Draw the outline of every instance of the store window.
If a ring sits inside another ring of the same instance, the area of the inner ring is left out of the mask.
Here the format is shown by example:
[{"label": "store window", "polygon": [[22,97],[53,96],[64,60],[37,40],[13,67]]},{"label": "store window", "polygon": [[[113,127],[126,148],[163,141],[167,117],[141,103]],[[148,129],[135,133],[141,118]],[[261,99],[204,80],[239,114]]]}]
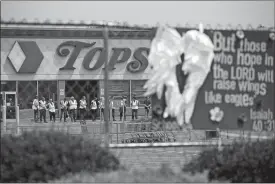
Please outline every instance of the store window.
[{"label": "store window", "polygon": [[90,104],[91,99],[95,97],[99,98],[99,83],[98,81],[90,80],[79,80],[77,81],[66,81],[65,86],[65,93],[66,97],[70,97],[74,96],[75,99],[79,102],[82,96],[86,96],[86,98],[88,102],[88,108]]},{"label": "store window", "polygon": [[127,102],[126,100],[127,106],[130,106],[130,81],[128,80],[110,80],[112,81],[108,81],[108,88],[109,96],[110,96],[114,97],[116,101],[120,101],[121,99],[121,97],[126,96]]},{"label": "store window", "polygon": [[57,95],[58,95],[57,93],[58,89],[57,86],[57,84],[58,86],[57,81],[38,81],[38,95],[40,100],[43,96],[47,102],[50,98],[51,99],[56,103],[57,106],[57,98],[58,100]]},{"label": "store window", "polygon": [[16,91],[16,81],[1,81],[1,92],[6,91],[7,93],[7,91],[11,92],[12,91]]},{"label": "store window", "polygon": [[135,96],[142,106],[142,104],[143,104],[145,100],[144,93],[147,91],[143,88],[146,82],[146,80],[131,80],[131,97]]},{"label": "store window", "polygon": [[20,109],[31,109],[32,107],[32,102],[34,98],[37,94],[37,81],[18,81],[18,102]]}]

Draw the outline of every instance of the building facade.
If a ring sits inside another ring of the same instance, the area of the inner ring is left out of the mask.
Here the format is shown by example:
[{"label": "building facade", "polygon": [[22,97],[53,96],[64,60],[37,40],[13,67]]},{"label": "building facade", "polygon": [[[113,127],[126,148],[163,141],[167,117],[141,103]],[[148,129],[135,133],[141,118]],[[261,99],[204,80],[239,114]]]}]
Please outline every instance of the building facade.
[{"label": "building facade", "polygon": [[[1,24],[1,92],[11,92],[16,94],[17,103],[21,109],[31,109],[33,100],[36,95],[40,98],[53,99],[59,107],[60,99],[73,96],[78,100],[84,95],[89,102],[95,97],[99,98],[104,95],[104,54],[103,35],[102,28],[84,28],[80,26],[64,26],[60,27],[56,26],[30,25],[5,25]],[[115,97],[127,96],[128,107],[131,98],[134,94],[142,103],[144,90],[143,86],[148,77],[148,62],[147,57],[149,53],[150,39],[152,38],[153,30],[142,31],[124,30],[117,30],[110,28],[108,57],[109,81],[108,85],[109,89],[109,95]]]},{"label": "building facade", "polygon": [[[104,72],[105,68],[109,70],[109,80],[108,87],[109,95],[115,97],[127,96],[127,106],[130,107],[130,100],[134,94],[143,104],[144,84],[149,77],[148,57],[151,40],[155,34],[155,29],[120,28],[114,26],[109,28],[108,67],[104,65],[105,54],[103,36],[103,28],[99,26],[61,24],[23,24],[14,23],[10,24],[1,24],[1,92],[5,92],[5,99],[15,98],[14,102],[20,105],[20,120],[24,116],[24,112],[31,108],[32,101],[35,96],[48,98],[52,98],[59,106],[59,101],[64,98],[73,96],[78,100],[85,95],[89,102],[95,97],[104,96]],[[212,69],[198,93],[192,119],[193,127],[197,129],[216,129],[217,124],[210,117],[210,112],[219,109],[224,113],[219,125],[221,129],[237,129],[274,132],[275,123],[274,118],[274,62],[275,34],[274,30],[248,29],[240,30],[234,28],[229,30],[221,29],[209,29],[204,31],[213,42],[215,54]],[[183,34],[189,28],[177,28],[178,33]],[[28,118],[32,118],[32,111],[30,111]]]}]

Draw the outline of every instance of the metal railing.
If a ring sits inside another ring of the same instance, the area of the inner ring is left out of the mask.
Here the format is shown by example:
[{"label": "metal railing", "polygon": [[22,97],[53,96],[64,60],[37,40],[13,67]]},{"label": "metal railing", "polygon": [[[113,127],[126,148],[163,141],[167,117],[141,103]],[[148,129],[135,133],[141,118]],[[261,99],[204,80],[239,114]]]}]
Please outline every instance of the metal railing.
[{"label": "metal railing", "polygon": [[[163,128],[156,131],[152,129],[153,122],[149,121],[138,120],[137,122],[133,121],[124,121],[124,119],[121,121],[112,121],[112,117],[108,123],[109,130],[108,134],[109,145],[134,144],[146,144],[150,145],[158,143],[174,144],[175,143],[190,143],[194,144],[197,142],[218,142],[220,137],[225,143],[231,142],[235,139],[266,139],[270,138],[275,137],[274,133],[266,134],[264,132],[256,134],[248,131],[244,132],[239,130],[239,132],[226,130],[220,130],[219,135],[214,138],[208,138],[205,130],[181,130],[173,129],[175,130],[167,129],[165,125]],[[1,130],[3,134],[8,133],[17,134],[21,134],[22,132],[29,131],[37,130],[42,131],[59,131],[67,133],[73,135],[79,135],[97,139],[104,143],[103,137],[106,136],[105,122],[101,119],[95,122],[87,122],[87,124],[74,123],[68,122],[70,123],[52,123],[44,124],[36,123],[20,124],[19,113],[19,107],[16,108],[16,120],[7,127],[6,112],[6,107],[2,106],[2,124]],[[112,112],[110,108],[110,114]]]}]

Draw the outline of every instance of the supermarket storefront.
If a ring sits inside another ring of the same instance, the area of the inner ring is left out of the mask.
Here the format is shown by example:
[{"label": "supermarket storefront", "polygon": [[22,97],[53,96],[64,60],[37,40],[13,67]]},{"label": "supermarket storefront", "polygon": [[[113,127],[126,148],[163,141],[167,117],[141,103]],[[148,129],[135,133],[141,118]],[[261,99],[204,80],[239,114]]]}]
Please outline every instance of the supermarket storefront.
[{"label": "supermarket storefront", "polygon": [[[31,109],[31,103],[35,95],[51,98],[56,102],[65,97],[75,96],[78,101],[84,94],[90,100],[94,97],[98,97],[104,94],[104,56],[102,28],[90,29],[77,27],[73,29],[59,29],[54,25],[47,29],[37,25],[36,29],[3,27],[1,31],[1,91],[8,92],[6,98],[14,98],[16,103],[16,98],[21,109]],[[214,65],[198,94],[192,121],[195,129],[216,129],[216,125],[209,117],[210,111],[218,106],[224,113],[223,121],[220,125],[220,129],[237,129],[259,131],[274,131],[274,54],[274,31],[246,30],[242,31],[230,30],[205,30],[213,42],[215,49]],[[138,31],[125,30],[110,30],[108,67],[110,80],[108,87],[111,96],[127,96],[128,106],[130,100],[133,95],[137,96],[142,103],[144,90],[143,85],[149,76],[148,55],[151,40],[155,34],[154,29]],[[188,29],[184,28],[178,29],[180,35]],[[242,38],[237,37],[239,32],[246,36]]]},{"label": "supermarket storefront", "polygon": [[[59,104],[58,102],[65,97],[74,96],[78,101],[84,94],[89,102],[94,97],[101,97],[104,93],[104,56],[103,41],[102,37],[96,35],[97,32],[89,31],[94,36],[88,39],[82,36],[70,38],[64,36],[66,32],[72,32],[71,30],[67,31],[59,31],[58,35],[44,36],[31,35],[31,30],[24,30],[29,33],[27,36],[18,36],[23,30],[17,30],[16,36],[9,35],[10,33],[6,32],[2,32],[1,45],[1,93],[5,92],[7,94],[0,97],[9,100],[11,97],[13,102],[19,105],[20,109],[31,109],[32,100],[37,95],[40,97],[44,96],[47,99],[52,99]],[[108,67],[109,71],[109,94],[116,97],[121,96],[127,96],[129,102],[132,96],[135,95],[142,100],[144,91],[143,86],[148,76],[148,62],[147,58],[149,51],[150,39],[137,39],[121,38],[119,39],[110,39],[109,44],[109,63]]]}]

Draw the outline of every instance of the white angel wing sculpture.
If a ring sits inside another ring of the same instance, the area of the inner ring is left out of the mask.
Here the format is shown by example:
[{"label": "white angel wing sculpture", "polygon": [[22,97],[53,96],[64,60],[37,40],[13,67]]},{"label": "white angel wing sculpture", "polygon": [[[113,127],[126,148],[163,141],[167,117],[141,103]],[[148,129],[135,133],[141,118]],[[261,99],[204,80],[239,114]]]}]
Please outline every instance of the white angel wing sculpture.
[{"label": "white angel wing sculpture", "polygon": [[[212,42],[208,36],[204,33],[201,25],[200,31],[194,30],[188,31],[182,38],[175,29],[164,27],[159,28],[155,37],[152,42],[150,53],[148,58],[149,64],[152,67],[151,72],[151,77],[146,83],[144,87],[146,90],[145,97],[156,93],[159,99],[161,98],[164,86],[166,86],[165,96],[166,108],[163,114],[164,118],[170,116],[176,118],[179,125],[182,126],[183,123],[190,123],[195,105],[197,93],[204,82],[207,76],[210,71],[212,62],[214,57],[214,47]],[[179,86],[175,70],[177,64],[181,63],[180,56],[183,52],[185,56],[185,60],[182,66],[182,71],[188,75],[184,88],[183,93],[180,93]]]},{"label": "white angel wing sculpture", "polygon": [[165,27],[160,27],[157,31],[156,35],[152,42],[149,56],[148,57],[149,65],[151,69],[151,74],[150,80],[148,80],[144,87],[144,88],[148,89],[144,96],[152,95],[153,93],[157,93],[158,98],[162,98],[161,97],[165,82],[171,74],[171,69],[173,69],[176,65],[180,63],[179,55],[182,53],[183,49],[182,43],[182,39],[179,33],[175,30],[171,28]]}]

